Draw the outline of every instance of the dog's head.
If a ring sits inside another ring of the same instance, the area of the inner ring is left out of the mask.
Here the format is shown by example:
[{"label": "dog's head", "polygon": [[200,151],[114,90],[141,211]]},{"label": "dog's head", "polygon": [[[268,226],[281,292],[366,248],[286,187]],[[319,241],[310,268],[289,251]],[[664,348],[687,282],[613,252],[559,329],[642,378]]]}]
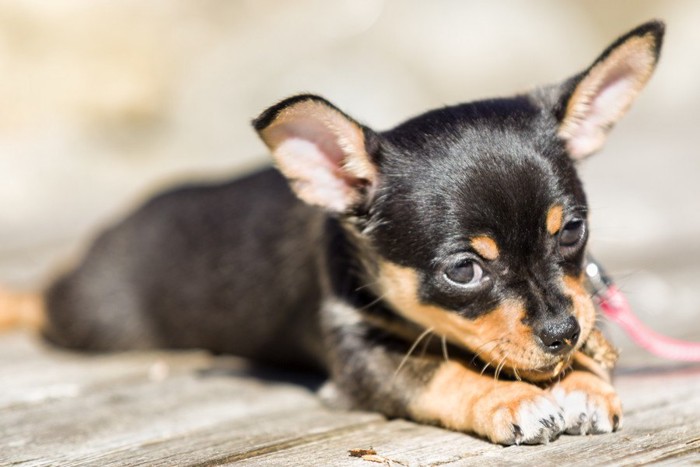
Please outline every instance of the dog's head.
[{"label": "dog's head", "polygon": [[574,351],[584,343],[594,326],[595,310],[583,283],[584,252],[588,238],[587,201],[575,168],[576,162],[601,148],[609,130],[625,112],[650,77],[657,61],[663,34],[663,24],[650,21],[612,43],[588,69],[561,83],[511,98],[480,101],[430,111],[383,133],[362,126],[324,99],[310,95],[292,97],[268,109],[253,123],[299,198],[337,215],[362,244],[375,294],[400,315],[479,355],[483,361],[506,367],[529,379],[551,378]]}]

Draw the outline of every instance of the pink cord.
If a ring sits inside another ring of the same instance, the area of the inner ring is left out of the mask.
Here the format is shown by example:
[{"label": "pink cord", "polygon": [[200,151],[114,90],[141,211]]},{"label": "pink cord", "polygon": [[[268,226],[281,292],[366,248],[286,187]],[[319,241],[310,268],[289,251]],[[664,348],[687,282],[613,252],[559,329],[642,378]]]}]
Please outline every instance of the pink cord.
[{"label": "pink cord", "polygon": [[607,288],[597,296],[599,306],[606,316],[621,326],[626,333],[639,345],[655,355],[672,360],[696,362],[700,361],[700,344],[671,338],[657,333],[649,328],[634,315],[626,298],[614,284],[609,284]]}]

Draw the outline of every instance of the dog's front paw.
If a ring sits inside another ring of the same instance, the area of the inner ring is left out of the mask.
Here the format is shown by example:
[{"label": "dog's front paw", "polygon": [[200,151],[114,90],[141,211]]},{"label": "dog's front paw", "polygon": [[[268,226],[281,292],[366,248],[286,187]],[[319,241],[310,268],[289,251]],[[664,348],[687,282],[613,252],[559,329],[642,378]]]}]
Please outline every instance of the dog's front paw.
[{"label": "dog's front paw", "polygon": [[506,445],[517,444],[537,444],[546,443],[557,438],[566,428],[564,413],[554,398],[547,392],[529,384],[514,382],[486,395],[479,400],[475,409],[475,431],[488,438],[493,442]]},{"label": "dog's front paw", "polygon": [[551,389],[552,394],[563,410],[566,423],[566,433],[579,435],[610,433],[618,430],[622,425],[622,411],[620,401],[613,387],[593,374],[581,371],[574,371]]}]

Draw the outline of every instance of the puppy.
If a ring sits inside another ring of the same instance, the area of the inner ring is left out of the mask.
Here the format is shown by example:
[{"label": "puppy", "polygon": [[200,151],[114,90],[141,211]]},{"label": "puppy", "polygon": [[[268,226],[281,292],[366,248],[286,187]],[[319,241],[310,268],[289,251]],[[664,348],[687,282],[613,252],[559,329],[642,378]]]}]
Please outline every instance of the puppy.
[{"label": "puppy", "polygon": [[381,133],[362,125],[318,95],[293,96],[264,111],[252,124],[273,155],[276,167],[224,184],[185,186],[158,196],[97,238],[79,266],[57,279],[44,293],[40,307],[5,307],[5,320],[32,320],[52,343],[74,349],[105,351],[142,348],[202,348],[274,364],[320,370],[330,375],[335,403],[472,433],[501,444],[545,443],[562,434],[609,433],[621,427],[621,407],[603,364],[586,355],[591,343],[601,343],[583,273],[589,228],[586,199],[575,163],[600,149],[607,135],[649,79],[657,62],[665,26],[655,21],[641,25],[613,43],[586,70],[563,82],[513,97],[485,100],[433,110]]}]

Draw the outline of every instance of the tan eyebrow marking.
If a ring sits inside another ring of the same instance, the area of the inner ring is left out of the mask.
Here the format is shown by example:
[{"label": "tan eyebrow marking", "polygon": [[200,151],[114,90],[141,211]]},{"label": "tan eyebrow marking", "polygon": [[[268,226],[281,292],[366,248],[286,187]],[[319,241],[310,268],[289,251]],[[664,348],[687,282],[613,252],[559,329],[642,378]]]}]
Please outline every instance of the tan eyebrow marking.
[{"label": "tan eyebrow marking", "polygon": [[551,235],[555,235],[561,229],[563,221],[563,206],[559,204],[551,206],[547,213],[546,220],[546,229]]},{"label": "tan eyebrow marking", "polygon": [[484,258],[488,260],[494,260],[498,258],[500,253],[499,249],[494,239],[488,236],[483,235],[472,238],[470,243],[472,247],[476,252]]}]

